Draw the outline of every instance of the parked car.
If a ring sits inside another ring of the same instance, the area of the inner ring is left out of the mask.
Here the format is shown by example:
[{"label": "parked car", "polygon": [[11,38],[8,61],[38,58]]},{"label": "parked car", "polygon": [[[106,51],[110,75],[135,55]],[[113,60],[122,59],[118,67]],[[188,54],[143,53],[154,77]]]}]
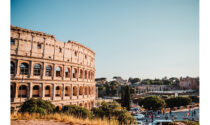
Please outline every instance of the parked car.
[{"label": "parked car", "polygon": [[145,116],[142,114],[137,114],[133,117],[136,118],[134,119],[141,120],[145,119]]},{"label": "parked car", "polygon": [[172,123],[172,120],[156,120],[152,123],[149,123],[149,125],[169,125],[169,123]]}]

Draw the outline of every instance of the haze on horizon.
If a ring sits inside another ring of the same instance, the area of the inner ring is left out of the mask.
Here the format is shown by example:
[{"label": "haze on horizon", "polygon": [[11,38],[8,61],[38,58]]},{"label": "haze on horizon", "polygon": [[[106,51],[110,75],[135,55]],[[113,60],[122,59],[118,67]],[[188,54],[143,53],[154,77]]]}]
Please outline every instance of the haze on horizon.
[{"label": "haze on horizon", "polygon": [[115,76],[120,76],[125,79],[128,79],[129,77],[150,78],[177,77],[179,78],[188,76],[195,77],[199,76],[199,0],[134,0],[130,1],[124,0],[108,0],[104,1],[92,0],[86,1],[64,0],[60,1],[54,0],[38,0],[34,1],[22,0],[11,0],[11,25],[18,26],[24,28],[47,33],[55,35],[57,40],[60,40],[64,42],[71,40],[77,41],[93,50],[96,54],[95,58],[96,78],[105,77],[110,80]]}]

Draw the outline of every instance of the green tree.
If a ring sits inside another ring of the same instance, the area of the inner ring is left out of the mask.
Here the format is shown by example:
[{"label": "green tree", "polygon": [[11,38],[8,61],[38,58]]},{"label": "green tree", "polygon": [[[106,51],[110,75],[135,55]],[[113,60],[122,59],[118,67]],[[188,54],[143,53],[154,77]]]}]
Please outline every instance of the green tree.
[{"label": "green tree", "polygon": [[157,96],[147,96],[149,97],[145,97],[142,101],[141,103],[144,107],[145,108],[149,110],[154,110],[154,111],[162,109],[166,105],[164,100]]},{"label": "green tree", "polygon": [[178,96],[180,97],[176,97],[170,98],[165,100],[167,107],[171,107],[169,108],[174,107],[185,106],[191,104],[192,100],[191,98],[187,97],[182,97]]},{"label": "green tree", "polygon": [[131,78],[131,76],[128,80],[128,82],[131,82],[132,84],[137,82],[141,82],[141,79],[139,78]]},{"label": "green tree", "polygon": [[124,108],[125,106],[127,110],[130,110],[131,98],[130,92],[130,88],[127,84],[125,87],[122,87],[122,93],[121,100],[121,104]]},{"label": "green tree", "polygon": [[51,102],[46,100],[38,99],[30,98],[32,99],[30,99],[26,101],[22,104],[20,109],[19,112],[23,112],[34,113],[46,114],[54,112],[55,108],[55,107]]}]

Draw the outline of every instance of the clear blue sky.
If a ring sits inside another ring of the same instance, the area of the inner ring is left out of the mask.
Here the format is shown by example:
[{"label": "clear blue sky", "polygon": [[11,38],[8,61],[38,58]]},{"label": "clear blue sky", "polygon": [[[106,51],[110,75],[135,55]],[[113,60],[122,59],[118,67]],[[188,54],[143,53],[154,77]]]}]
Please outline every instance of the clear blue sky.
[{"label": "clear blue sky", "polygon": [[152,78],[161,78],[165,76],[170,77],[190,76],[195,77],[199,76],[199,0],[102,0],[20,0],[11,0],[11,24],[17,26],[37,31],[41,31],[47,33],[55,35],[57,40],[64,41],[72,40],[77,41],[92,49],[96,54],[95,61],[96,73],[96,77],[107,77],[110,81],[113,76],[121,76],[126,79],[129,77]]}]

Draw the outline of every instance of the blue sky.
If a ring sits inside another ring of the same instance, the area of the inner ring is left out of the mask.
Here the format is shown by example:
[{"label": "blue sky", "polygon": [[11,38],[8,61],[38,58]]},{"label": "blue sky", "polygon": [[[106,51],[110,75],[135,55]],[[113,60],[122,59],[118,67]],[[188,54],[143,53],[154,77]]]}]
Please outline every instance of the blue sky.
[{"label": "blue sky", "polygon": [[199,0],[112,0],[31,0],[11,0],[11,24],[17,26],[37,31],[41,31],[47,33],[55,35],[57,40],[65,41],[72,40],[77,41],[92,49],[96,54],[95,60],[96,73],[96,77],[106,77],[110,79],[114,76],[121,76],[126,79],[129,77],[152,78],[161,78],[165,76],[170,77],[190,76],[194,77],[199,76]]}]

